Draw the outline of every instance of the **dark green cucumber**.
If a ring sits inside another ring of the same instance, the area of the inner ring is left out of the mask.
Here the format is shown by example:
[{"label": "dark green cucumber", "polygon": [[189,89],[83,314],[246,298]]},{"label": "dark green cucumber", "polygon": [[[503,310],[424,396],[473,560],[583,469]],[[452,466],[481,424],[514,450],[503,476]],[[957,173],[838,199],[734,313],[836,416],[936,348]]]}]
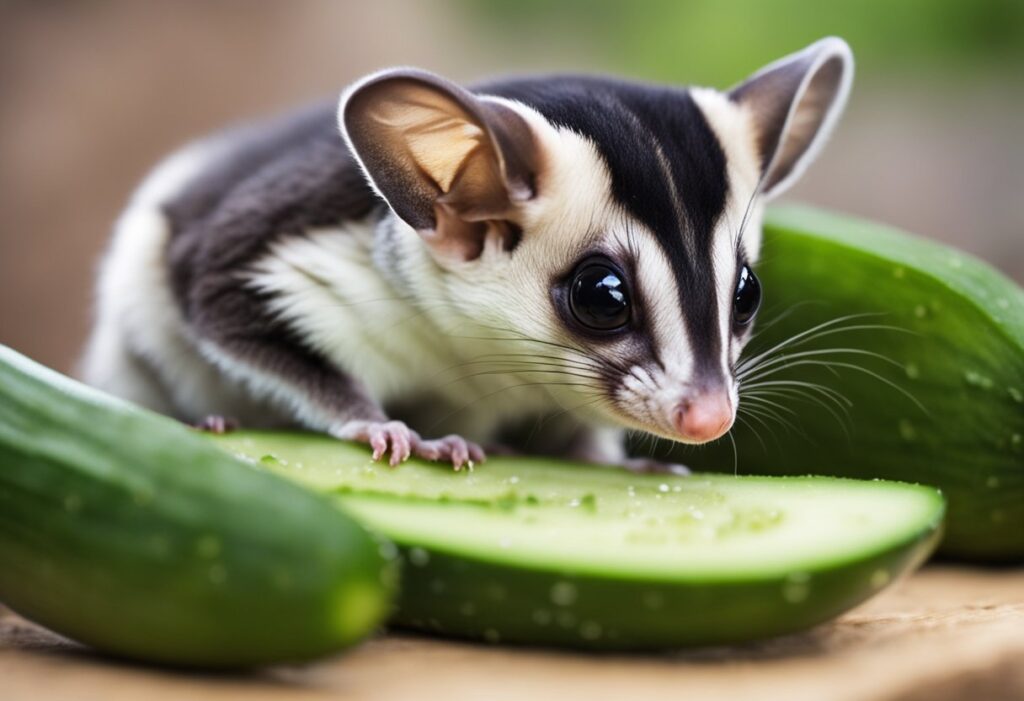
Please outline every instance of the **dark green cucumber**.
[{"label": "dark green cucumber", "polygon": [[395,469],[370,462],[364,449],[317,436],[239,433],[217,439],[221,446],[305,485],[335,495],[343,507],[399,544],[407,560],[393,623],[425,631],[486,640],[600,649],[644,649],[740,642],[806,629],[851,608],[923,561],[936,541],[944,509],[942,497],[932,488],[885,482],[861,482],[831,478],[740,478],[702,475],[685,478],[634,475],[624,471],[536,459],[494,458],[471,474],[453,472],[449,466],[411,462]]},{"label": "dark green cucumber", "polygon": [[[769,393],[766,397],[787,410],[761,403],[761,416],[746,415],[734,431],[741,474],[824,474],[862,478],[881,478],[925,483],[940,486],[950,505],[942,551],[954,557],[1024,562],[1024,290],[988,266],[960,252],[883,227],[807,208],[789,207],[772,210],[766,224],[763,263],[759,269],[767,304],[759,324],[766,330],[751,345],[750,354],[829,320],[863,314],[835,326],[886,326],[830,334],[787,350],[793,362],[765,380],[815,382],[839,393],[852,404],[844,409],[817,389],[802,392],[817,399]],[[733,448],[728,442],[702,450],[681,449],[675,457],[694,468],[734,471]],[[795,354],[841,347],[858,352],[802,357]],[[837,361],[832,367],[798,364],[797,360]],[[794,425],[799,432],[769,418],[769,412]]]},{"label": "dark green cucumber", "polygon": [[53,630],[107,652],[159,663],[209,667],[244,666],[312,658],[347,646],[372,631],[387,611],[394,572],[382,551],[394,547],[375,538],[325,498],[231,458],[201,436],[179,424],[108,397],[38,365],[0,345],[0,602]]}]

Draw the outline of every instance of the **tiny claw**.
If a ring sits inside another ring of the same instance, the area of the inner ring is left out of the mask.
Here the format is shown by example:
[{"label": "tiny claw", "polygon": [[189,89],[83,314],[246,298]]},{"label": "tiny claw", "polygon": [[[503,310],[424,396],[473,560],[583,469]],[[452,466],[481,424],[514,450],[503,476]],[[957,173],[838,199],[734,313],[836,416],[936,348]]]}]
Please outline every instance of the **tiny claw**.
[{"label": "tiny claw", "polygon": [[390,467],[396,467],[406,460],[407,456],[400,440],[397,436],[392,436],[391,441],[391,447],[389,463]]},{"label": "tiny claw", "polygon": [[452,454],[452,462],[457,466],[456,469],[459,469],[468,462],[468,452],[464,445],[457,444],[453,449]]},{"label": "tiny claw", "polygon": [[386,435],[379,431],[371,431],[369,440],[370,444],[373,449],[372,457],[375,462],[380,460],[387,451],[388,447],[388,443]]},{"label": "tiny claw", "polygon": [[486,454],[482,448],[474,444],[469,444],[469,448],[470,462],[483,464],[482,463],[486,462]]}]

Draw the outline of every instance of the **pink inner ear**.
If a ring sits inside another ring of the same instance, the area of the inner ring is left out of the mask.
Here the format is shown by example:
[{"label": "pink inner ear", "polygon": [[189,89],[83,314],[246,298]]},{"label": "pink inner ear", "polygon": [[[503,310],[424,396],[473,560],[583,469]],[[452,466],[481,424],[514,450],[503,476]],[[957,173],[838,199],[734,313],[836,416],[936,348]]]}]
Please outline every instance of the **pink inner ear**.
[{"label": "pink inner ear", "polygon": [[503,251],[512,251],[518,244],[521,234],[519,226],[509,219],[498,218],[468,219],[456,213],[445,204],[440,203],[435,207],[436,229],[429,231],[421,231],[420,234],[438,257],[451,261],[470,261],[478,259],[482,254],[489,238],[494,238]]},{"label": "pink inner ear", "polygon": [[785,180],[804,156],[808,154],[825,121],[826,117],[836,100],[842,83],[843,63],[839,57],[833,56],[824,62],[815,72],[803,93],[798,98],[780,142],[764,186],[765,190],[771,190],[774,185]]},{"label": "pink inner ear", "polygon": [[797,53],[771,64],[731,91],[729,96],[751,114],[762,163],[763,176],[762,193],[771,197],[784,189],[809,163],[834,123],[847,94],[852,68],[849,50],[845,43],[835,38],[826,38]]}]

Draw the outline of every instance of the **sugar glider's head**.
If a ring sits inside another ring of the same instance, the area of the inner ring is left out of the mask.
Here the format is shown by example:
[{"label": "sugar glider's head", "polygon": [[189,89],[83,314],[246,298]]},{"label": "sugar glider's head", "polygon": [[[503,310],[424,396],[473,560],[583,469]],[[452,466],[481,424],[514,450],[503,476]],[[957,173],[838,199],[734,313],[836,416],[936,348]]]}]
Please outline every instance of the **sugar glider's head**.
[{"label": "sugar glider's head", "polygon": [[764,202],[785,190],[799,177],[824,142],[842,110],[852,80],[852,56],[845,41],[830,37],[769,65],[729,91],[655,86],[584,76],[512,79],[467,90],[421,70],[397,69],[374,74],[345,92],[338,112],[342,132],[374,187],[398,217],[406,254],[432,269],[433,293],[464,317],[509,338],[508,369],[535,373],[546,382],[575,391],[585,405],[617,423],[677,441],[699,443],[719,438],[732,427],[739,399],[735,368],[760,306],[762,292],[756,274]]}]

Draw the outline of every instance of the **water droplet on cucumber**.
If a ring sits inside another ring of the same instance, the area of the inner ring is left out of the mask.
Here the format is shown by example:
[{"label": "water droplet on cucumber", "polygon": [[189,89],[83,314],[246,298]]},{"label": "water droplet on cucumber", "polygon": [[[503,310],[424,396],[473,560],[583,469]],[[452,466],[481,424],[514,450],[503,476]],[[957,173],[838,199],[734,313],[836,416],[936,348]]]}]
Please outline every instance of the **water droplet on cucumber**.
[{"label": "water droplet on cucumber", "polygon": [[968,385],[982,389],[988,390],[993,388],[994,384],[992,379],[974,370],[969,370],[964,373],[964,379]]}]

